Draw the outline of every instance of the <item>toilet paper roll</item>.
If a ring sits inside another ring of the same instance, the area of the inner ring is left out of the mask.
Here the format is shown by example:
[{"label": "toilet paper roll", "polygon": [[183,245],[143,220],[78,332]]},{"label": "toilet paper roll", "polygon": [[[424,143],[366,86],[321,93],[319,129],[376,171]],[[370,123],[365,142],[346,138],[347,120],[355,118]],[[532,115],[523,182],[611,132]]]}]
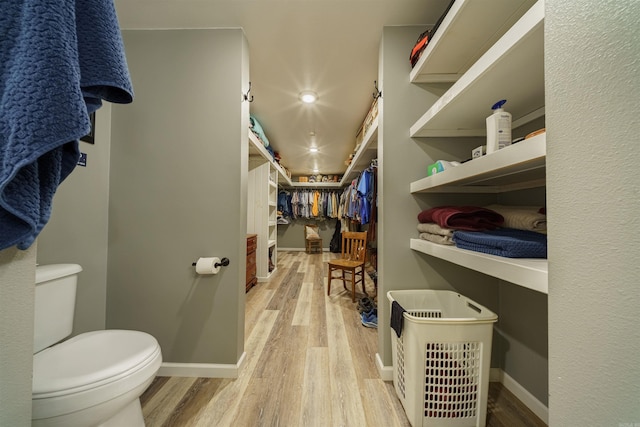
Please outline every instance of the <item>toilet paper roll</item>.
[{"label": "toilet paper roll", "polygon": [[196,263],[196,273],[201,274],[217,274],[220,269],[220,258],[216,257],[200,257]]}]

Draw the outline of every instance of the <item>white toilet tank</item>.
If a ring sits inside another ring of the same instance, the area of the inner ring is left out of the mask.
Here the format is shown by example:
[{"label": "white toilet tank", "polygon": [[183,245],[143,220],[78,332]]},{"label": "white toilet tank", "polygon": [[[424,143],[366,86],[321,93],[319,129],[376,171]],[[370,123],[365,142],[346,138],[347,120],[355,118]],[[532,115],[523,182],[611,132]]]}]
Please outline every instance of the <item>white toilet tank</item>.
[{"label": "white toilet tank", "polygon": [[82,271],[82,266],[75,264],[53,264],[36,266],[35,301],[34,346],[34,354],[62,340],[71,334],[73,325],[77,279],[78,273]]}]

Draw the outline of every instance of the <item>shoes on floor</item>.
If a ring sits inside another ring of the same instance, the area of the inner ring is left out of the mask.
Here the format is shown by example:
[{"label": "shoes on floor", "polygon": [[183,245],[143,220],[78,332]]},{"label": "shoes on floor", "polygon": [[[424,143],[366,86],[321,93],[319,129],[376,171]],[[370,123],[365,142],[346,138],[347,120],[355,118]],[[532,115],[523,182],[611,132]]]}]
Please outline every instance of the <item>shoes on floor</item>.
[{"label": "shoes on floor", "polygon": [[366,327],[375,328],[377,328],[378,319],[377,318],[377,309],[372,309],[370,312],[366,313],[365,312],[361,313],[361,320],[362,324]]},{"label": "shoes on floor", "polygon": [[376,305],[374,301],[368,297],[363,297],[365,298],[361,298],[358,302],[358,310],[360,313],[369,312],[374,309],[376,309]]}]

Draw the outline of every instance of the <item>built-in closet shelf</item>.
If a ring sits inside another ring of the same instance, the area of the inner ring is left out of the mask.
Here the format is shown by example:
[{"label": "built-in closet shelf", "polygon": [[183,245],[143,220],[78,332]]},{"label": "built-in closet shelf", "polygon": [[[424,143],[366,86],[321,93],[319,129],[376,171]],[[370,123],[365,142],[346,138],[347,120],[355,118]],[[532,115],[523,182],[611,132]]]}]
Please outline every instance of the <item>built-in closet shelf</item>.
[{"label": "built-in closet shelf", "polygon": [[339,188],[342,186],[340,182],[293,182],[291,186],[295,188],[315,188],[326,189]]},{"label": "built-in closet shelf", "polygon": [[414,182],[410,186],[411,193],[499,193],[521,189],[541,187],[545,186],[546,133],[543,133],[484,156],[471,160],[460,165]]},{"label": "built-in closet shelf", "polygon": [[366,133],[360,146],[343,176],[340,182],[340,186],[350,185],[348,184],[370,165],[371,161],[377,157],[378,125],[378,118],[375,118]]},{"label": "built-in closet shelf", "polygon": [[278,186],[276,182],[281,178],[282,169],[278,165],[261,155],[254,155],[249,158],[249,164],[247,194],[247,233],[257,234],[256,245],[256,276],[258,282],[267,281],[272,274],[277,263],[277,208]]},{"label": "built-in closet shelf", "polygon": [[453,246],[439,244],[420,239],[410,239],[410,247],[414,250],[488,275],[544,294],[548,294],[548,259],[516,258],[510,258],[495,256],[473,251],[461,249]]},{"label": "built-in closet shelf", "polygon": [[291,180],[280,165],[274,161],[270,153],[267,151],[262,143],[255,135],[250,129],[248,133],[249,137],[249,156],[260,156],[265,162],[269,162],[272,166],[278,173],[278,181],[287,185],[291,185],[292,184]]},{"label": "built-in closet shelf", "polygon": [[[491,114],[491,106],[500,99],[507,99],[504,109],[513,115],[513,129],[544,115],[544,59],[543,55],[544,41],[544,3],[540,0],[529,9],[525,14],[454,83],[410,129],[411,137],[486,136],[486,117]],[[467,28],[466,33],[475,34],[475,24]],[[494,8],[489,8],[486,13],[491,14]],[[465,3],[478,1],[470,0]]]},{"label": "built-in closet shelf", "polygon": [[428,44],[410,75],[410,82],[417,83],[454,82],[460,78],[482,54],[500,38],[534,4],[536,0],[456,0],[453,4]]}]

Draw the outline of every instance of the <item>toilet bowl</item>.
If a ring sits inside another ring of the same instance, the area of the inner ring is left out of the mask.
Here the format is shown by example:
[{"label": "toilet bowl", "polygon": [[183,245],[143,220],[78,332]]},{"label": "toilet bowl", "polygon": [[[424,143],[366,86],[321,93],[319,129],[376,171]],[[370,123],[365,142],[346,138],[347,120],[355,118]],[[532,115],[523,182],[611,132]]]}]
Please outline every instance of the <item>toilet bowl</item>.
[{"label": "toilet bowl", "polygon": [[71,333],[73,311],[69,320],[68,311],[74,307],[75,293],[77,275],[82,268],[74,264],[38,266],[36,276],[35,336],[34,340],[32,410],[32,426],[87,427],[91,426],[110,427],[132,427],[145,426],[138,398],[150,384],[160,367],[162,360],[160,348],[155,338],[144,332],[124,330],[105,330],[83,333],[58,344],[54,344]]}]

